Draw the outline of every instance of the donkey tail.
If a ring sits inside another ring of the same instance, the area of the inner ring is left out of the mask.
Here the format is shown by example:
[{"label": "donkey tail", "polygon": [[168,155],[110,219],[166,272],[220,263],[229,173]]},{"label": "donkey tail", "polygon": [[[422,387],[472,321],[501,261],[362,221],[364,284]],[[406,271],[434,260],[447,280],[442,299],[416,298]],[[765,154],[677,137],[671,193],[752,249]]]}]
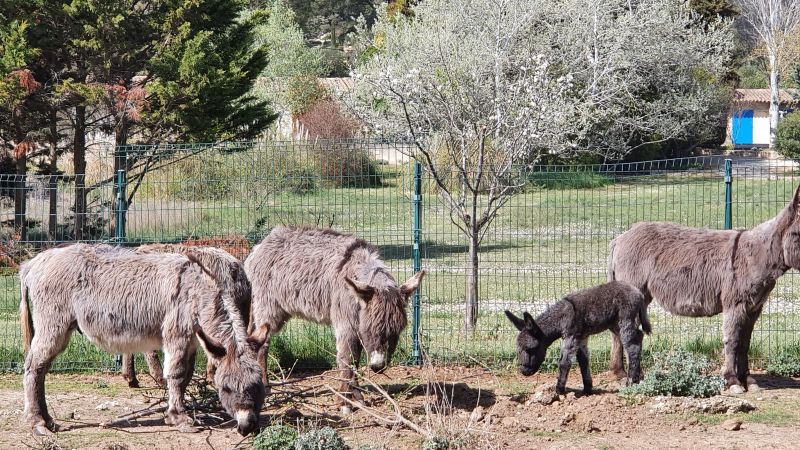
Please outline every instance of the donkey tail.
[{"label": "donkey tail", "polygon": [[33,322],[28,301],[28,289],[23,277],[20,284],[21,295],[20,308],[20,320],[23,342],[24,353],[28,352],[30,348],[34,333]]},{"label": "donkey tail", "polygon": [[614,259],[615,255],[616,239],[612,239],[610,244],[608,261],[607,272],[607,281],[611,282],[616,280],[614,269],[615,263]]},{"label": "donkey tail", "polygon": [[647,304],[644,300],[643,295],[639,305],[639,317],[641,324],[642,329],[645,334],[651,334],[652,330],[649,320],[647,312]]}]

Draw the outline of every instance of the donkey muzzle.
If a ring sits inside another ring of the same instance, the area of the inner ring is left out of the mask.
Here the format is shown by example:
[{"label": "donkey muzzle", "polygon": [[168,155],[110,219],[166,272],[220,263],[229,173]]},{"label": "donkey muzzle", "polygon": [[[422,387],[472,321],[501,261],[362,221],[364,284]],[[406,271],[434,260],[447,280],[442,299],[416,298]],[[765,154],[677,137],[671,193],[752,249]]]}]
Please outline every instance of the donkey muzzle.
[{"label": "donkey muzzle", "polygon": [[377,373],[383,372],[387,367],[387,360],[385,354],[381,352],[373,352],[370,356],[369,365],[370,369]]},{"label": "donkey muzzle", "polygon": [[256,429],[259,423],[258,415],[255,412],[246,410],[240,410],[236,412],[237,430],[241,436],[246,436]]}]

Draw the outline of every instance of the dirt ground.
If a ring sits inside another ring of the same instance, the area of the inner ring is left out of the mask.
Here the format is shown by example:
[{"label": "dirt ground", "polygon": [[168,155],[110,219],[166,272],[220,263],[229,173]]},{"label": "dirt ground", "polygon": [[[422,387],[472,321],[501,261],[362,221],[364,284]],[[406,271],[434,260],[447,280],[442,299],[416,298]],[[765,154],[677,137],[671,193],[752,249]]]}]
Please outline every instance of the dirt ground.
[{"label": "dirt ground", "polygon": [[[391,396],[405,419],[414,422],[418,432],[398,424],[391,402],[373,386],[365,396],[366,407],[343,417],[326,385],[335,385],[334,374],[302,374],[273,389],[272,403],[265,407],[262,424],[278,421],[302,428],[327,425],[337,428],[353,450],[367,443],[373,448],[420,449],[425,438],[418,431],[447,437],[460,448],[513,449],[544,448],[729,448],[800,448],[800,380],[758,376],[762,390],[735,397],[749,402],[757,408],[749,413],[664,412],[662,400],[630,400],[617,395],[618,384],[602,374],[595,375],[595,395],[581,396],[579,374],[571,373],[568,388],[576,389],[548,406],[539,402],[536,393],[551,387],[556,375],[547,373],[526,378],[514,373],[462,367],[426,368],[393,367],[384,374],[371,376],[371,380]],[[117,374],[83,375],[55,375],[47,376],[48,403],[55,418],[67,430],[45,438],[36,438],[20,424],[22,401],[20,376],[0,375],[0,448],[95,449],[211,449],[250,448],[250,439],[242,439],[229,424],[207,426],[195,434],[180,433],[163,424],[163,415],[157,413],[111,427],[106,425],[118,417],[153,406],[163,392],[153,386],[130,390]],[[202,412],[199,416],[208,423],[219,422]]]}]

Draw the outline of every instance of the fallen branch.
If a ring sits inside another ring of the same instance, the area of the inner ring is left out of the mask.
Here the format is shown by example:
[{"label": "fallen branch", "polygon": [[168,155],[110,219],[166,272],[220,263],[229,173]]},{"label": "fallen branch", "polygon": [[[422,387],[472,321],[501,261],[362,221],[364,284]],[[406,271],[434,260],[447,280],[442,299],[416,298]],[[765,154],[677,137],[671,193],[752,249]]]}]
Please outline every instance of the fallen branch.
[{"label": "fallen branch", "polygon": [[[380,393],[391,403],[394,409],[395,419],[386,418],[371,408],[359,402],[356,402],[345,396],[329,385],[325,385],[331,392],[354,408],[358,408],[384,424],[393,426],[402,425],[420,434],[429,439],[432,438],[432,434],[403,416],[396,402],[381,388],[377,388]],[[369,379],[368,382],[372,383]]]}]

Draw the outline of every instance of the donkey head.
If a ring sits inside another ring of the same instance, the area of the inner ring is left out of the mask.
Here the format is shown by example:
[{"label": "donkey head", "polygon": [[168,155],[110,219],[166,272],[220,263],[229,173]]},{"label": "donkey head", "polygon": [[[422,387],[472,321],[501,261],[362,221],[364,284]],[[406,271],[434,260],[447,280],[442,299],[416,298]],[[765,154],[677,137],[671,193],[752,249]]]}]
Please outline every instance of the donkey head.
[{"label": "donkey head", "polygon": [[537,372],[545,358],[548,345],[544,341],[544,334],[529,313],[525,312],[522,320],[506,309],[505,314],[519,331],[517,338],[517,355],[520,371],[524,376],[529,376]]},{"label": "donkey head", "polygon": [[268,327],[265,325],[251,333],[245,343],[232,348],[224,346],[205,334],[200,328],[196,326],[196,333],[202,342],[207,354],[217,365],[214,381],[217,388],[220,401],[226,412],[237,421],[237,431],[245,437],[259,425],[259,414],[265,398],[265,388],[263,384],[261,370],[257,362],[257,351],[264,343],[267,337]]},{"label": "donkey head", "polygon": [[369,361],[369,367],[376,372],[381,372],[386,369],[397,346],[400,335],[407,323],[406,307],[410,296],[418,287],[426,271],[421,270],[399,287],[393,285],[378,288],[364,282],[345,277],[348,284],[358,297],[361,303],[358,334],[367,354]]}]

